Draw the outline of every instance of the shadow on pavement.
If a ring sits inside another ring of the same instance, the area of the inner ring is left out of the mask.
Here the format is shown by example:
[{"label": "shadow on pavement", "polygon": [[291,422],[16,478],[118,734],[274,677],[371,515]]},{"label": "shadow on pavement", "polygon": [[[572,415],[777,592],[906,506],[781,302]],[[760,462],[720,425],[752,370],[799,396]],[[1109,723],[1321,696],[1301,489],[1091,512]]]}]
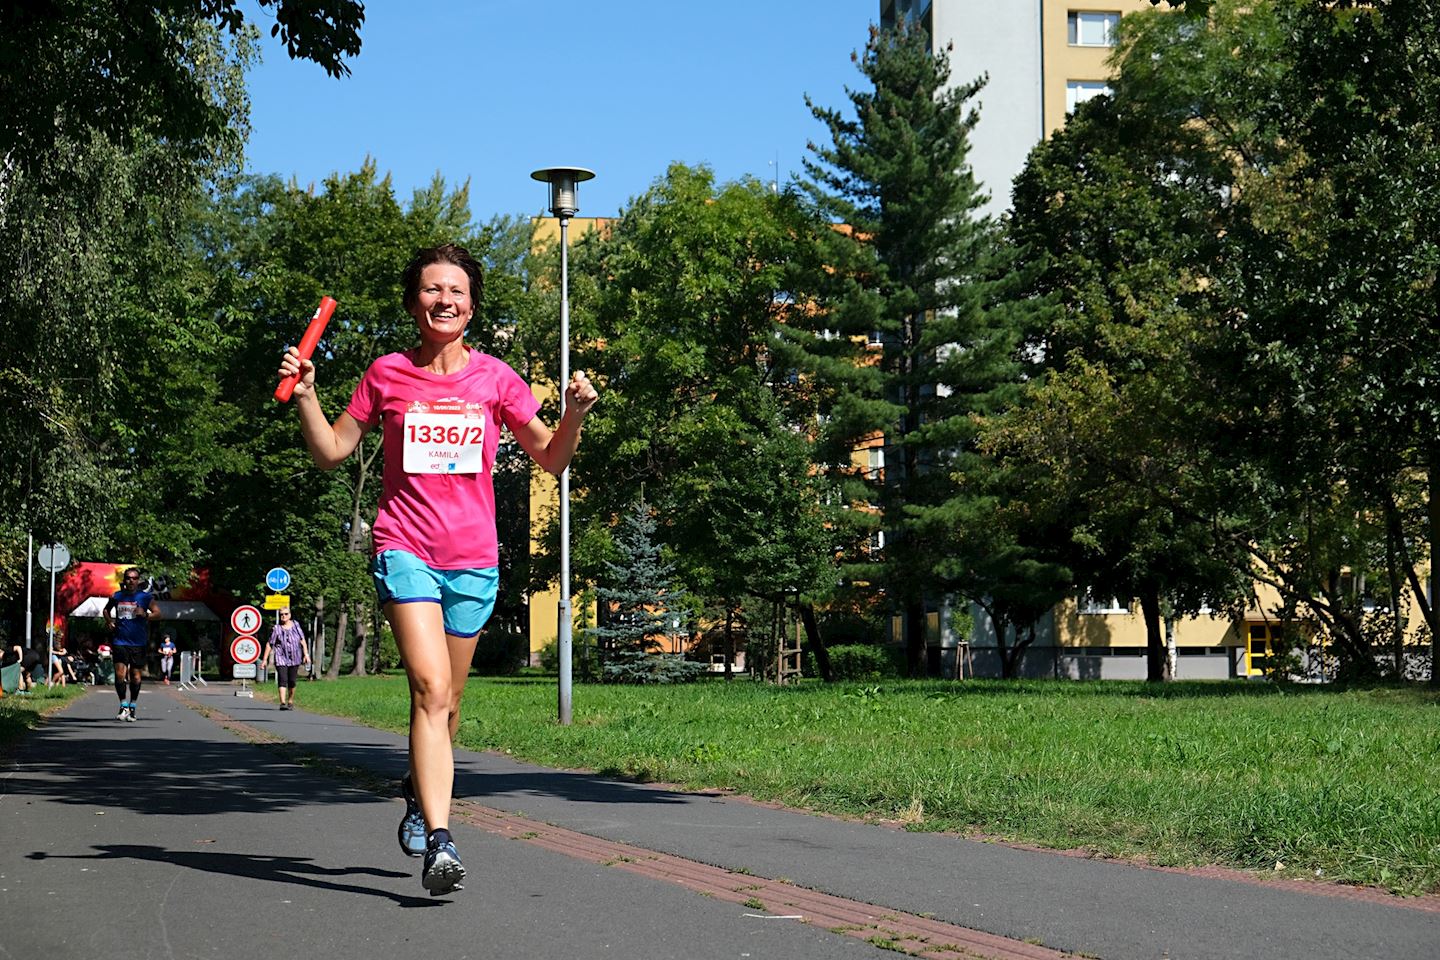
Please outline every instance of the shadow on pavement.
[{"label": "shadow on pavement", "polygon": [[61,803],[127,809],[141,815],[193,817],[262,810],[275,812],[340,801],[385,803],[385,799],[343,781],[331,780],[329,788],[317,791],[314,773],[270,755],[267,751],[232,739],[209,740],[154,735],[141,723],[116,728],[114,722],[61,715],[50,719],[42,729],[28,737],[5,784],[7,794],[41,796]]},{"label": "shadow on pavement", "polygon": [[405,895],[327,879],[357,875],[366,875],[384,878],[410,878],[410,874],[371,868],[328,868],[317,865],[307,858],[195,851],[175,851],[149,845],[108,844],[92,847],[99,852],[89,855],[56,855],[38,851],[26,855],[29,860],[63,859],[84,860],[142,860],[202,871],[278,883],[294,884],[340,892],[373,896],[391,900],[403,907],[424,907],[440,905],[443,901]]}]

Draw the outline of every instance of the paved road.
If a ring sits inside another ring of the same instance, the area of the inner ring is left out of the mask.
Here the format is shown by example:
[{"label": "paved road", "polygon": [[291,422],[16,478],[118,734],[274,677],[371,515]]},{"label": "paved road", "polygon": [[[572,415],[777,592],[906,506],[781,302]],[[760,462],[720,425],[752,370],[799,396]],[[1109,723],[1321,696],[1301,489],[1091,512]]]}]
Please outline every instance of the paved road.
[{"label": "paved road", "polygon": [[471,875],[464,892],[433,899],[418,885],[418,862],[400,855],[393,836],[402,808],[382,783],[405,770],[403,737],[233,694],[227,685],[188,695],[149,686],[136,724],[116,723],[114,694],[93,690],[29,736],[0,769],[0,956],[42,960],[268,956],[279,954],[364,960],[422,955],[451,958],[777,958],[882,957],[871,937],[926,956],[957,956],[947,942],[993,957],[1053,956],[1054,949],[1112,960],[1263,957],[1272,960],[1440,957],[1440,907],[1435,900],[1403,901],[1156,870],[816,817],[714,794],[691,794],[525,765],[502,755],[461,752],[457,757],[457,842]]}]

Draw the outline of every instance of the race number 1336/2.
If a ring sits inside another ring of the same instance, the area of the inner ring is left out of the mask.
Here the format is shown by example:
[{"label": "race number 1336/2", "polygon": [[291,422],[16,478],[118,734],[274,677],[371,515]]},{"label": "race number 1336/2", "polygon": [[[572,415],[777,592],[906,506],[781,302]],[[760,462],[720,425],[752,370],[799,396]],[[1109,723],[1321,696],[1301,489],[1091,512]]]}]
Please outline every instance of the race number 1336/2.
[{"label": "race number 1336/2", "polygon": [[407,473],[476,473],[483,469],[485,422],[483,418],[456,414],[406,414],[403,430],[403,467]]}]

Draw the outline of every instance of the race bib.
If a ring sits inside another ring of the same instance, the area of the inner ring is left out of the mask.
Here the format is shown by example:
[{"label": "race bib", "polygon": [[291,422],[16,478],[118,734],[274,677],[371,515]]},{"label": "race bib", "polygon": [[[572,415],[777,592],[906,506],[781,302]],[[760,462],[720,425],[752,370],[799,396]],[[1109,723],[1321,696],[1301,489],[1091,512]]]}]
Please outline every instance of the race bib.
[{"label": "race bib", "polygon": [[133,602],[119,602],[116,606],[116,618],[120,620],[130,620],[136,617],[137,604]]},{"label": "race bib", "polygon": [[458,474],[472,474],[484,471],[484,448],[486,417],[483,404],[454,401],[430,402],[416,401],[411,404],[404,417],[403,430],[403,468],[406,473],[417,474],[443,473]]}]

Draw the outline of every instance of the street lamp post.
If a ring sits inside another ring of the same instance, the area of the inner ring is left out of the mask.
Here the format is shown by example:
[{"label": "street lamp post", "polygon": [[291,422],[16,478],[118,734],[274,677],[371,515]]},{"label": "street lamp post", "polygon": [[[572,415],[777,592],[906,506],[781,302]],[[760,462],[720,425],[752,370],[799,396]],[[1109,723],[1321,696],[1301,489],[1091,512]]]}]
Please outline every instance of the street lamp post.
[{"label": "street lamp post", "polygon": [[[594,178],[594,172],[585,168],[556,166],[533,171],[532,178],[549,184],[549,202],[551,213],[558,218],[560,231],[561,282],[560,344],[561,350],[559,386],[561,418],[565,412],[565,394],[569,378],[568,222],[577,212],[577,183]],[[560,539],[560,597],[558,607],[557,638],[559,669],[559,695],[558,716],[561,725],[570,725],[572,720],[572,625],[570,579],[570,552],[569,467],[559,477]]]}]

